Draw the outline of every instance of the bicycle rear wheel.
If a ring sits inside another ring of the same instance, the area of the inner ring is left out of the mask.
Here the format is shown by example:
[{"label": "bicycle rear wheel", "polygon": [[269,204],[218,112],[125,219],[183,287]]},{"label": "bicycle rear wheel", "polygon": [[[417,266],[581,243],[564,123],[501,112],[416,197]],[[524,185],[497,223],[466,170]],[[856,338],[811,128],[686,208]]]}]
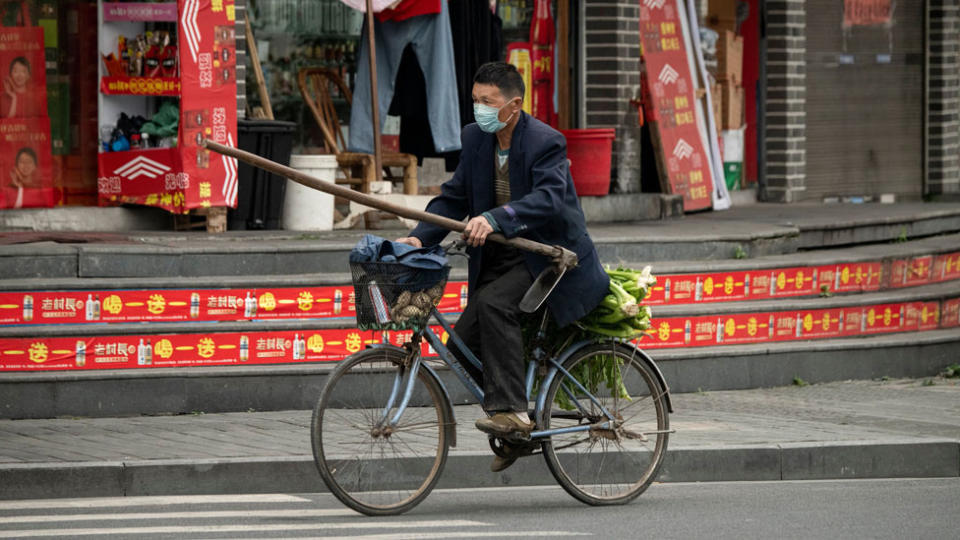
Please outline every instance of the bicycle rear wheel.
[{"label": "bicycle rear wheel", "polygon": [[376,348],[365,350],[344,359],[331,375],[322,391],[313,415],[311,430],[314,459],[320,474],[330,491],[348,507],[368,515],[393,515],[408,511],[421,502],[433,488],[445,464],[449,446],[445,426],[453,421],[448,415],[444,394],[435,379],[422,367],[418,372],[409,404],[396,425],[391,427],[383,419],[392,418],[403,395],[402,383],[390,411],[384,411],[398,376],[406,373],[406,352],[395,349]]},{"label": "bicycle rear wheel", "polygon": [[[598,427],[607,420],[601,408],[576,387],[570,379],[559,372],[548,388],[540,425],[545,429],[590,425],[599,426],[591,430],[554,435],[543,443],[543,451],[548,467],[561,486],[576,499],[591,505],[625,504],[640,495],[655,479],[663,461],[668,441],[669,421],[663,386],[633,348],[612,341],[586,347],[569,358],[563,365],[617,420],[610,429]],[[624,383],[621,388],[609,388],[606,383],[613,375]],[[572,411],[559,407],[555,400],[559,392],[563,395],[562,400]]]}]

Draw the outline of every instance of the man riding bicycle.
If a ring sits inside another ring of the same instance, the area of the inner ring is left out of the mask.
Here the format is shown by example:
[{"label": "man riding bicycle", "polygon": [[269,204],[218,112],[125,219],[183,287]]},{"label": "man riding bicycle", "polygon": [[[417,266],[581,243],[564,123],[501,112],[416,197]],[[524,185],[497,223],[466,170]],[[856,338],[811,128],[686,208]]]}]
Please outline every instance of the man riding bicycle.
[{"label": "man riding bicycle", "polygon": [[[473,93],[475,123],[463,128],[461,160],[452,178],[442,185],[441,193],[428,204],[426,211],[457,220],[470,217],[463,234],[469,256],[469,303],[457,323],[456,332],[482,360],[483,374],[474,374],[484,389],[483,409],[492,415],[476,421],[477,429],[499,437],[530,433],[535,425],[528,416],[525,390],[520,301],[538,273],[552,264],[549,258],[486,240],[494,231],[508,238],[522,237],[549,245],[559,245],[576,253],[580,264],[566,273],[546,302],[553,319],[562,328],[589,313],[609,291],[609,281],[586,229],[584,216],[573,186],[566,154],[566,141],[562,134],[522,111],[525,84],[514,66],[497,61],[481,66],[475,75]],[[449,231],[423,222],[407,236],[396,240],[416,247],[440,243]],[[493,471],[503,470],[516,460],[497,457],[492,466]]]}]

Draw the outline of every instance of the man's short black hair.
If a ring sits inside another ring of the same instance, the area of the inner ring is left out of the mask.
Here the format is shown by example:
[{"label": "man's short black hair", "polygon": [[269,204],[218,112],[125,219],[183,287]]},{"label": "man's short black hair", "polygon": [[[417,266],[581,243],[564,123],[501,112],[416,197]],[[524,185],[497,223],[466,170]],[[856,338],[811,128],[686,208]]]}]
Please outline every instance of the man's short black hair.
[{"label": "man's short black hair", "polygon": [[477,71],[474,80],[474,84],[484,84],[496,86],[504,96],[510,99],[517,97],[523,98],[525,90],[525,86],[522,77],[514,65],[503,62],[490,62],[482,65]]}]

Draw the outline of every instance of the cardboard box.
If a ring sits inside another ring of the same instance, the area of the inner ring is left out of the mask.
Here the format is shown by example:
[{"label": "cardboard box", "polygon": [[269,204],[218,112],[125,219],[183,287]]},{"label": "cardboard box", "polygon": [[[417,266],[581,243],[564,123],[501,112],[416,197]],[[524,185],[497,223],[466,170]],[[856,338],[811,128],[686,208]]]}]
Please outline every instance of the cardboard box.
[{"label": "cardboard box", "polygon": [[708,10],[706,18],[706,26],[722,34],[725,31],[737,32],[737,8],[738,0],[710,0],[708,6]]},{"label": "cardboard box", "polygon": [[739,0],[709,0],[708,4],[707,13],[708,17],[713,17],[736,20],[737,5]]},{"label": "cardboard box", "polygon": [[738,129],[743,125],[743,119],[745,95],[742,87],[729,81],[720,82],[722,99],[721,129],[725,130]]},{"label": "cardboard box", "polygon": [[720,32],[720,36],[717,43],[717,78],[722,81],[730,81],[736,84],[742,83],[743,54],[743,38],[730,31]]}]

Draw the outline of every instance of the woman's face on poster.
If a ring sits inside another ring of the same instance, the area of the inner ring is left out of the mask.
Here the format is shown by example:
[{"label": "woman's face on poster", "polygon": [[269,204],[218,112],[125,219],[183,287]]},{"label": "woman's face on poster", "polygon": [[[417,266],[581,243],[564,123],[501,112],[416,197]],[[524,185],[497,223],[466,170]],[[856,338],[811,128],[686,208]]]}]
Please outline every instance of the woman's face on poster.
[{"label": "woman's face on poster", "polygon": [[33,157],[26,153],[22,153],[17,157],[16,168],[20,175],[25,178],[30,178],[36,170],[37,164]]},{"label": "woman's face on poster", "polygon": [[15,85],[19,87],[25,86],[30,79],[30,73],[29,68],[21,63],[17,62],[12,65],[10,72],[10,76]]}]

